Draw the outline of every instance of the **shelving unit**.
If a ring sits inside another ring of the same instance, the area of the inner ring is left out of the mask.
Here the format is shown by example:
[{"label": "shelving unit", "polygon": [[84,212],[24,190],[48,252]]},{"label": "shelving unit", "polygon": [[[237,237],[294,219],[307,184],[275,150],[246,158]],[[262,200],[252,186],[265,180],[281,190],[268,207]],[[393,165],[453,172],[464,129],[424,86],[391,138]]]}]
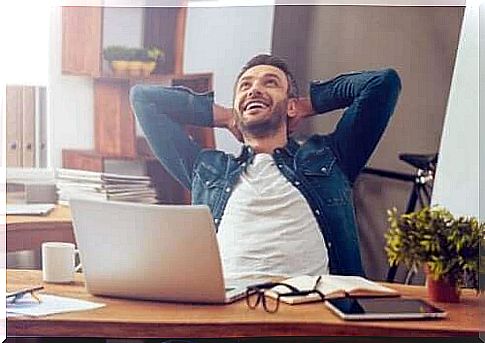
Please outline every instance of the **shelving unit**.
[{"label": "shelving unit", "polygon": [[[159,194],[163,202],[174,203],[186,203],[190,201],[190,197],[163,168],[152,154],[144,137],[137,136],[135,120],[129,104],[129,90],[136,83],[148,83],[188,87],[197,92],[205,92],[212,89],[212,73],[194,74],[183,74],[183,50],[185,30],[186,8],[162,7],[143,9],[143,47],[156,46],[163,47],[165,54],[165,63],[161,64],[150,77],[116,77],[103,61],[102,55],[103,47],[103,31],[104,7],[63,7],[62,14],[63,26],[62,49],[62,73],[71,75],[88,76],[93,79],[94,105],[95,150],[91,151],[64,149],[62,153],[63,167],[97,171],[103,171],[106,159],[141,161],[145,163],[147,171],[154,180]],[[186,127],[187,131],[202,147],[215,147],[213,130],[209,128]]]}]

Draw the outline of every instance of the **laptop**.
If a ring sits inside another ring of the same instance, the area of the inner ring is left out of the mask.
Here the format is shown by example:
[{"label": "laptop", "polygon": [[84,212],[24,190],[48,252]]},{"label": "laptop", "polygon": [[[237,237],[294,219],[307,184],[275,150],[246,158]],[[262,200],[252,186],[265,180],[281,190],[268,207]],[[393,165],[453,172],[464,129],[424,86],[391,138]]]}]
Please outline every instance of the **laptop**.
[{"label": "laptop", "polygon": [[209,208],[204,205],[158,205],[111,201],[85,198],[71,198],[70,202],[75,236],[79,251],[88,293],[95,295],[151,300],[197,303],[209,303],[218,304],[229,303],[244,297],[247,287],[258,282],[254,280],[234,281],[228,282],[224,280],[215,228]]}]

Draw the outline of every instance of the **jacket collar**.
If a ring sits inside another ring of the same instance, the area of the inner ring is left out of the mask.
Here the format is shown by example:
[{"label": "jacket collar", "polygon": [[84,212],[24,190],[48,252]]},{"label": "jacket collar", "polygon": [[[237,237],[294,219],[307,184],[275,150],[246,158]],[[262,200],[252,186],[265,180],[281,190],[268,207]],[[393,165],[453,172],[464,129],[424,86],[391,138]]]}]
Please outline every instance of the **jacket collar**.
[{"label": "jacket collar", "polygon": [[[252,163],[253,160],[255,155],[254,149],[249,145],[244,144],[242,148],[241,152],[237,159],[240,163],[244,163],[244,162],[248,164]],[[293,138],[289,137],[288,140],[287,144],[282,148],[279,150],[284,150],[289,156],[293,157],[296,153],[298,149],[300,146]],[[276,153],[277,148],[273,153]]]}]

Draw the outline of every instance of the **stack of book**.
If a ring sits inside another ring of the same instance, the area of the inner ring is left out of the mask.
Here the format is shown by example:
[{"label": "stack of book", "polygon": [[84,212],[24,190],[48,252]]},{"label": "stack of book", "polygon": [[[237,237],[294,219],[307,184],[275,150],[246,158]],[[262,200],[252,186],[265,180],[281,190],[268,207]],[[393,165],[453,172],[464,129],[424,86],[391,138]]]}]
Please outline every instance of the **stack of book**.
[{"label": "stack of book", "polygon": [[58,169],[56,174],[58,199],[59,204],[63,205],[67,205],[71,196],[78,196],[117,201],[123,201],[147,203],[157,203],[156,192],[152,185],[150,176],[138,176],[87,171],[71,169]]}]

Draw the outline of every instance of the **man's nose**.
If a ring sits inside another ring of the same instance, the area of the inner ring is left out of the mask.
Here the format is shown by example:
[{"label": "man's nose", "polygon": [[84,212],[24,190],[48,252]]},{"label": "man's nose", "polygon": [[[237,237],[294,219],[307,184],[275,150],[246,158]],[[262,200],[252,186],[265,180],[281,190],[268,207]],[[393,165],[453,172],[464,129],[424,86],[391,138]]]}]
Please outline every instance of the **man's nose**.
[{"label": "man's nose", "polygon": [[257,96],[262,94],[261,87],[259,83],[257,82],[255,82],[251,87],[248,93],[248,96],[251,97]]}]

